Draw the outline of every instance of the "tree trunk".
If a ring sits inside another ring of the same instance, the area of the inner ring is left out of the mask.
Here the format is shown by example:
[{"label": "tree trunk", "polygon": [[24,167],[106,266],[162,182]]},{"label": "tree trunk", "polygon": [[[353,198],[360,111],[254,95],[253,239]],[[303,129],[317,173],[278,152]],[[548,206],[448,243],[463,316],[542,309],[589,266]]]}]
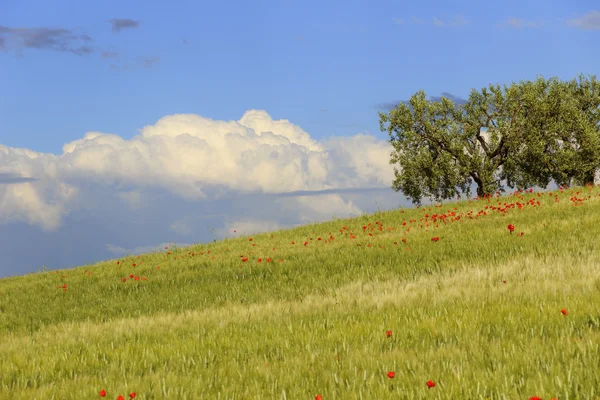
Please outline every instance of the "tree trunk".
[{"label": "tree trunk", "polygon": [[485,194],[483,187],[482,187],[478,185],[477,189],[477,193],[478,197],[482,198]]},{"label": "tree trunk", "polygon": [[478,175],[473,173],[471,176],[477,185],[477,193],[478,197],[483,197],[484,193],[483,183],[481,179],[480,179]]},{"label": "tree trunk", "polygon": [[584,182],[584,186],[591,185],[593,186],[595,183],[596,170],[591,170],[593,171],[588,171],[585,175]]}]

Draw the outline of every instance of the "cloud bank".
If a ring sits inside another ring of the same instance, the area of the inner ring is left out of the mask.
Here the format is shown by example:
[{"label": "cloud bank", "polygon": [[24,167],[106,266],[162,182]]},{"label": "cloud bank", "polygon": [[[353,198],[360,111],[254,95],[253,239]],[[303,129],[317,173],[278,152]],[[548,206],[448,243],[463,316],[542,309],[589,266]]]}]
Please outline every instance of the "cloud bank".
[{"label": "cloud bank", "polygon": [[[306,223],[350,216],[377,209],[377,204],[387,208],[410,203],[392,190],[393,168],[389,163],[391,147],[387,141],[363,134],[347,137],[331,137],[317,141],[298,126],[285,119],[275,120],[265,111],[249,110],[238,121],[219,121],[192,114],[179,114],[166,116],[140,130],[137,136],[127,140],[113,133],[88,132],[81,138],[64,145],[62,154],[58,155],[0,145],[0,233],[11,230],[0,250],[11,253],[11,241],[27,241],[39,234],[48,243],[56,243],[44,253],[12,255],[19,264],[26,262],[54,266],[49,260],[55,260],[54,268],[85,263],[156,247],[159,242],[197,243],[241,233],[284,228]],[[23,272],[15,266],[14,274]],[[0,277],[9,272],[0,270]]]}]

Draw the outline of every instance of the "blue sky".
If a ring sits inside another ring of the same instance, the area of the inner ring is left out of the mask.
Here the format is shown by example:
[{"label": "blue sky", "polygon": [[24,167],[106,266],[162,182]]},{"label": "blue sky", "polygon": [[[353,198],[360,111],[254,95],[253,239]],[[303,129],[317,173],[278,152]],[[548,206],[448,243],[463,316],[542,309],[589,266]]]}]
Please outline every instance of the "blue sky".
[{"label": "blue sky", "polygon": [[[422,88],[432,97],[447,93],[466,99],[471,88],[535,78],[539,74],[571,80],[579,73],[597,74],[600,63],[600,4],[592,1],[565,2],[395,1],[143,1],[62,1],[0,0],[0,143],[7,151],[0,151],[0,202],[5,209],[0,214],[0,251],[11,253],[14,262],[0,271],[0,276],[19,274],[35,270],[44,264],[57,269],[120,255],[117,250],[146,249],[174,240],[185,244],[213,239],[205,225],[202,232],[175,223],[213,208],[211,222],[224,235],[234,224],[247,224],[248,230],[287,227],[307,221],[375,209],[374,200],[387,209],[407,202],[396,192],[339,192],[326,200],[337,207],[319,209],[288,194],[304,190],[390,187],[391,168],[386,161],[385,134],[379,131],[377,110],[406,99]],[[252,183],[231,180],[232,169],[220,176],[221,162],[244,163],[246,171],[263,162],[259,148],[282,146],[281,137],[313,148],[314,158],[294,153],[296,147],[278,147],[279,157],[300,157],[286,184],[298,177],[297,184],[275,186],[276,175],[285,163],[259,169],[264,175],[253,175]],[[211,142],[217,131],[247,128],[257,133],[269,128],[277,137],[258,145],[239,141]],[[155,172],[126,164],[129,145],[165,164]],[[185,141],[183,134],[193,128],[213,148],[212,153]],[[15,249],[34,239],[40,250],[36,255],[20,256]],[[220,149],[212,164],[195,165],[194,148],[207,160]],[[205,119],[170,119],[159,126],[159,119],[178,114],[193,114]],[[87,150],[63,154],[63,145],[77,141]],[[268,208],[256,193],[281,193]],[[205,172],[187,176],[184,169],[170,168],[176,161],[181,168],[194,165]],[[249,110],[261,110],[243,120],[243,128],[231,128],[226,121],[240,121]],[[159,209],[171,209],[177,203],[179,211],[149,220]],[[145,127],[155,127],[140,142],[131,141]],[[89,131],[117,135],[108,137],[84,137]],[[32,177],[36,181],[9,182],[9,177]],[[18,148],[39,152],[34,161],[22,151]],[[244,156],[227,158],[237,145]],[[158,234],[149,235],[147,226],[154,224]],[[160,142],[162,153],[155,146],[167,136],[174,142]],[[316,156],[323,145],[327,156]],[[77,238],[78,250],[68,250]],[[98,236],[81,234],[96,229]],[[206,118],[219,122],[209,127]]]}]

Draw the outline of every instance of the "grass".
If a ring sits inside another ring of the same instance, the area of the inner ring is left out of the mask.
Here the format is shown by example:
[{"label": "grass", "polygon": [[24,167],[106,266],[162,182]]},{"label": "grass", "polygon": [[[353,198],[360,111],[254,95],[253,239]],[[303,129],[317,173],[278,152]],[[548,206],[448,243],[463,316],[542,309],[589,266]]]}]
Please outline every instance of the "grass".
[{"label": "grass", "polygon": [[[157,253],[122,258],[75,269],[43,272],[0,280],[0,399],[100,399],[101,389],[109,400],[135,392],[138,399],[314,399],[320,394],[323,400],[384,399],[528,399],[536,395],[543,399],[600,399],[600,209],[600,189],[588,187],[548,193],[525,193],[414,209],[398,210],[251,236],[243,236],[186,248],[170,248]],[[513,234],[508,231],[507,224],[516,226]]]}]

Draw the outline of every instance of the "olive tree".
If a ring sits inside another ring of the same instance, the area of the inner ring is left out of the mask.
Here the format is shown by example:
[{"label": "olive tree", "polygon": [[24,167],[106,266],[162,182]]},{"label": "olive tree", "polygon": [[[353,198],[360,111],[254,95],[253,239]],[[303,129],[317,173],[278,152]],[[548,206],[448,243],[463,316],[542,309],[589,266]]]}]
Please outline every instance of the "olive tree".
[{"label": "olive tree", "polygon": [[492,85],[479,91],[472,89],[466,104],[458,105],[444,97],[437,101],[427,101],[423,90],[413,95],[407,104],[400,104],[387,114],[379,113],[381,130],[389,132],[392,149],[390,164],[396,164],[393,190],[400,190],[415,203],[419,204],[424,196],[439,200],[452,198],[461,192],[470,195],[470,187],[474,181],[477,186],[477,195],[481,196],[504,190],[502,180],[512,187],[547,186],[551,179],[560,184],[575,182],[586,183],[600,165],[599,126],[600,89],[594,76],[589,80],[580,76],[580,81],[562,82],[555,78],[546,81],[542,76],[535,81],[527,81],[504,86]]}]

